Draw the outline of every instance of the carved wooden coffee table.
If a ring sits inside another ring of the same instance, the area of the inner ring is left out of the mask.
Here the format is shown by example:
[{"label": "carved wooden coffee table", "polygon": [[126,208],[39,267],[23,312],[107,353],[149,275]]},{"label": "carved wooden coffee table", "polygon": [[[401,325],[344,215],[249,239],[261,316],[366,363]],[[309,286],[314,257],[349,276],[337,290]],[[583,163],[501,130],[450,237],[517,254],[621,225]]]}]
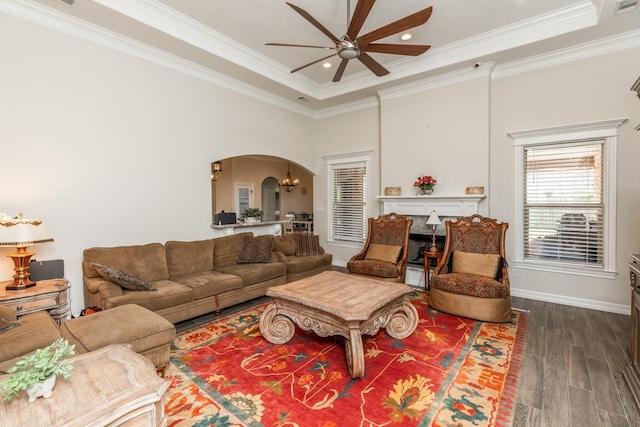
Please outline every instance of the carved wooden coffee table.
[{"label": "carved wooden coffee table", "polygon": [[352,378],[361,378],[364,374],[364,357],[362,339],[362,334],[373,335],[381,328],[386,328],[387,333],[393,338],[402,339],[412,334],[416,328],[418,320],[417,310],[404,296],[413,290],[405,284],[380,281],[333,271],[327,271],[314,276],[286,284],[269,288],[267,295],[275,299],[265,310],[260,318],[260,330],[265,339],[274,344],[282,344],[288,342],[295,334],[295,325],[306,331],[311,330],[321,337],[336,335],[344,336],[347,364]]}]

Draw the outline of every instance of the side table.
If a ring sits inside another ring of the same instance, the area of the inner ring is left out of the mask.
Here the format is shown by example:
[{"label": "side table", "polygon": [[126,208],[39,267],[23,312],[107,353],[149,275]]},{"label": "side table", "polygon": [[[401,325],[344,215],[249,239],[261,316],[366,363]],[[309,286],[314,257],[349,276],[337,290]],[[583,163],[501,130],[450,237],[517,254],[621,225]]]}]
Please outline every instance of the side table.
[{"label": "side table", "polygon": [[[167,421],[164,409],[164,395],[170,383],[159,377],[151,361],[131,350],[128,345],[116,344],[74,357],[74,367],[72,376],[67,380],[58,378],[54,387],[52,396],[48,399],[38,398],[35,402],[29,403],[25,391],[0,406],[0,426],[64,426],[68,427],[129,426],[166,426]],[[0,381],[5,380],[8,376],[0,376]]]},{"label": "side table", "polygon": [[67,279],[62,278],[58,279],[54,279],[38,281],[35,286],[20,290],[6,290],[4,284],[0,282],[0,305],[6,306],[14,310],[17,316],[21,316],[29,313],[46,310],[59,325],[68,319],[70,314],[69,295],[70,289],[70,285]]},{"label": "side table", "polygon": [[430,286],[431,270],[431,260],[435,260],[437,266],[442,255],[442,251],[438,250],[439,251],[431,251],[425,250],[423,253],[424,263],[425,285],[425,290],[428,291]]}]

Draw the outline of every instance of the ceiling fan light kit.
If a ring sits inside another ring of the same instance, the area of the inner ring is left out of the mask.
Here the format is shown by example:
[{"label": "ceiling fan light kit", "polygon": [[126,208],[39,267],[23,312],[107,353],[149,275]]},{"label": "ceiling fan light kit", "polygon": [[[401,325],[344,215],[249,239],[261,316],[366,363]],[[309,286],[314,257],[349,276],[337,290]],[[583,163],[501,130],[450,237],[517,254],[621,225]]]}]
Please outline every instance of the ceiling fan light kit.
[{"label": "ceiling fan light kit", "polygon": [[[337,51],[332,54],[292,70],[293,73],[337,55],[341,60],[332,81],[336,83],[340,81],[349,61],[356,58],[373,73],[377,76],[383,76],[389,74],[388,70],[367,53],[381,53],[399,55],[418,56],[430,49],[430,45],[389,44],[385,43],[373,43],[377,41],[422,25],[430,18],[433,10],[431,6],[381,27],[361,36],[358,35],[376,1],[374,0],[358,0],[353,16],[348,22],[348,27],[345,35],[341,38],[337,37],[305,10],[291,3],[285,2],[289,6],[330,39],[334,43],[334,47],[281,43],[265,43],[271,46],[315,48]],[[347,11],[350,12],[350,1],[348,1]]]}]

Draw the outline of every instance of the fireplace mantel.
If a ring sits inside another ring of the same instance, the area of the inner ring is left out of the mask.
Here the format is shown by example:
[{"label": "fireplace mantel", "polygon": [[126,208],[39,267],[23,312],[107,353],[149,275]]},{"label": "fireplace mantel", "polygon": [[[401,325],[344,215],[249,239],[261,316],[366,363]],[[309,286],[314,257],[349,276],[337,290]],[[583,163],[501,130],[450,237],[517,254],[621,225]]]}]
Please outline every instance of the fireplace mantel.
[{"label": "fireplace mantel", "polygon": [[382,213],[387,214],[394,212],[398,214],[412,216],[429,216],[434,209],[439,216],[449,216],[453,217],[468,216],[479,212],[479,203],[487,196],[483,195],[436,196],[429,195],[427,196],[377,196],[377,199],[381,201],[383,206]]}]

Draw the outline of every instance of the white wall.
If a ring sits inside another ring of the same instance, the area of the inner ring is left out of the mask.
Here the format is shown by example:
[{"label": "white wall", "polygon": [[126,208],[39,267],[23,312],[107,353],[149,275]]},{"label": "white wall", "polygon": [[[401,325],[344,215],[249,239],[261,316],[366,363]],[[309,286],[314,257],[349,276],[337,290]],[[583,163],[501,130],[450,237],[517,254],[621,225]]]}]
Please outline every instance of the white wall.
[{"label": "white wall", "polygon": [[[630,253],[638,253],[640,245],[640,174],[640,133],[633,129],[640,121],[640,100],[629,89],[640,73],[640,48],[618,52],[510,76],[495,78],[492,85],[491,190],[491,214],[515,225],[514,177],[514,156],[513,141],[507,136],[508,132],[621,118],[630,118],[619,129],[617,157],[617,219],[616,248],[618,276],[615,280],[527,270],[512,271],[511,280],[514,294],[536,298],[626,312],[630,302],[630,293],[627,264]],[[508,251],[513,254],[514,232],[508,233]]]},{"label": "white wall", "polygon": [[[313,152],[304,143],[312,139],[309,119],[151,63],[0,12],[0,95],[0,144],[0,211],[13,215],[23,210],[25,216],[42,218],[56,242],[31,247],[39,260],[64,259],[66,276],[72,284],[71,296],[72,312],[77,315],[84,306],[81,267],[83,249],[95,246],[109,246],[207,238],[211,235],[210,161],[245,154],[266,154],[289,158],[312,171],[314,163]],[[12,274],[12,264],[5,255],[14,251],[3,247],[0,251],[0,279],[9,280]]]},{"label": "white wall", "polygon": [[[442,194],[459,193],[468,185],[484,185],[489,197],[480,210],[514,225],[514,166],[512,142],[505,134],[512,131],[624,117],[631,119],[620,130],[618,154],[617,280],[608,280],[526,271],[513,272],[513,293],[581,305],[592,305],[615,310],[629,305],[626,263],[629,252],[640,252],[640,169],[635,165],[640,156],[640,133],[632,129],[640,120],[640,102],[629,89],[640,69],[639,48],[509,76],[487,77],[383,99],[381,106],[314,121],[212,84],[0,12],[0,95],[0,147],[0,211],[42,218],[56,242],[33,247],[39,260],[63,258],[72,287],[72,310],[76,315],[83,306],[81,271],[82,249],[94,246],[108,246],[206,238],[210,236],[211,207],[209,171],[210,161],[248,154],[264,154],[290,159],[315,174],[313,188],[315,229],[326,245],[326,156],[371,150],[373,156],[369,206],[371,217],[380,214],[376,198],[385,186],[400,186],[409,194],[417,174],[426,173],[445,178],[435,189]],[[358,248],[327,246],[337,264],[344,263]],[[12,251],[0,248],[0,277],[10,279],[12,266],[4,256]],[[508,233],[508,251],[513,254],[513,232]]]}]

